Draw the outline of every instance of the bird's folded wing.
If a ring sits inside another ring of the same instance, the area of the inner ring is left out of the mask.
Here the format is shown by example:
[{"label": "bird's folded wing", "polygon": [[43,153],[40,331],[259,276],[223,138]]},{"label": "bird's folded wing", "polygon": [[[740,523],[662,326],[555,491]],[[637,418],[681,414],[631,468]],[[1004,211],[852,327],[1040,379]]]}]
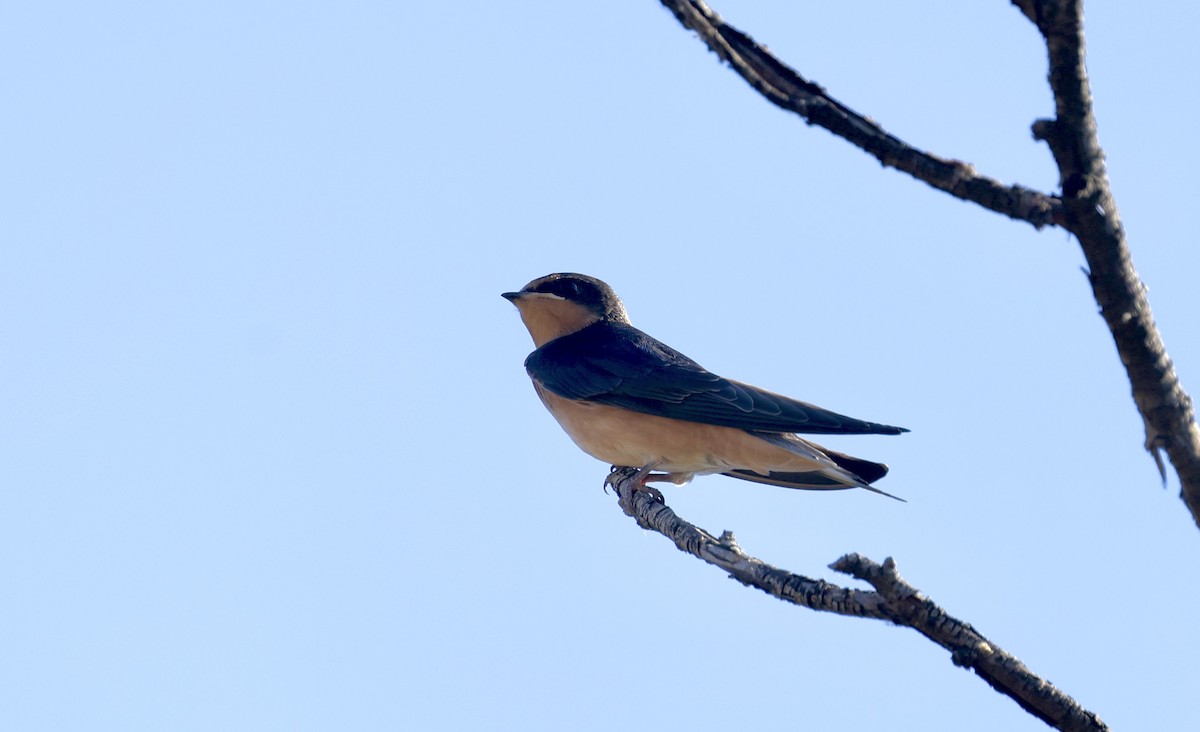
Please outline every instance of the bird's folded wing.
[{"label": "bird's folded wing", "polygon": [[525,361],[529,374],[550,391],[565,398],[590,401],[676,419],[758,431],[822,434],[899,434],[906,429],[859,420],[713,374],[688,357],[628,324],[602,321],[543,345]]}]

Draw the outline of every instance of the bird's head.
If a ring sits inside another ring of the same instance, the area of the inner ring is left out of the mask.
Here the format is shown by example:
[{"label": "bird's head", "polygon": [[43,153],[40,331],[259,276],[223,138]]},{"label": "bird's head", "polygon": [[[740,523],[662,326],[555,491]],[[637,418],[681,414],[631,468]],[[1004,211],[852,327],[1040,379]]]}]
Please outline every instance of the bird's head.
[{"label": "bird's head", "polygon": [[501,295],[516,305],[536,347],[602,320],[630,323],[625,308],[611,287],[597,278],[575,273],[555,273],[536,279],[517,292],[506,292]]}]

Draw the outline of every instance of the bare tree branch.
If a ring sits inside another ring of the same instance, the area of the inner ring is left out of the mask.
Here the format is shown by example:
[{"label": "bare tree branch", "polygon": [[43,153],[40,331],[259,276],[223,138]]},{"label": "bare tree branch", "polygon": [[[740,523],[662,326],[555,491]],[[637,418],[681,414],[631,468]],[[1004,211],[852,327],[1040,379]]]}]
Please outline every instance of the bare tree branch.
[{"label": "bare tree branch", "polygon": [[745,553],[728,530],[718,538],[678,516],[674,511],[634,486],[635,469],[617,468],[610,477],[624,512],[635,519],[641,527],[660,533],[685,552],[726,571],[733,579],[783,600],[817,611],[883,620],[915,630],[950,652],[953,664],[971,669],[999,692],[1012,698],[1024,709],[1056,729],[1097,732],[1109,729],[1096,714],[1087,710],[969,625],[948,613],[899,576],[895,563],[890,557],[881,565],[857,554],[846,555],[829,566],[871,584],[876,591],[856,590],[781,570]]},{"label": "bare tree branch", "polygon": [[1134,269],[1109,182],[1097,136],[1085,66],[1081,0],[1012,0],[1045,36],[1050,58],[1050,81],[1056,102],[1056,119],[1036,121],[1033,136],[1048,143],[1058,165],[1063,194],[1060,198],[978,175],[969,164],[920,151],[887,133],[879,124],[855,112],[794,71],[744,33],[726,23],[701,0],[660,0],[684,26],[696,32],[706,45],[771,102],[851,142],[890,167],[896,168],[938,189],[1039,228],[1053,223],[1076,235],[1087,259],[1094,296],[1114,339],[1132,387],[1133,397],[1145,425],[1145,446],[1166,478],[1159,450],[1165,450],[1180,479],[1182,498],[1200,527],[1200,434],[1191,400],[1182,387],[1156,327],[1142,283]]},{"label": "bare tree branch", "polygon": [[961,161],[942,158],[918,149],[887,133],[878,123],[855,112],[827,94],[822,87],[803,78],[744,33],[726,23],[701,0],[660,0],[684,26],[696,32],[709,48],[771,102],[804,118],[807,122],[824,128],[876,157],[883,165],[902,171],[938,189],[1015,219],[1025,221],[1039,228],[1057,221],[1061,202],[1055,197],[1017,185],[1007,186],[992,178],[979,175],[972,166]]},{"label": "bare tree branch", "polygon": [[1103,151],[1099,145],[1089,82],[1086,73],[1082,1],[1078,0],[1012,0],[1042,33],[1047,45],[1050,70],[1049,78],[1056,104],[1056,118],[1039,120],[1033,124],[1034,137],[1047,143],[1059,167],[1063,198],[1062,218],[1055,221],[1077,237],[1090,268],[1089,277],[1095,298],[1110,330],[1131,383],[1134,400],[1144,420],[1146,449],[1153,455],[1165,480],[1159,450],[1165,450],[1181,481],[1181,496],[1200,526],[1200,429],[1197,425],[1191,399],[1183,388],[1157,329],[1143,285],[1135,269],[1107,175]]}]

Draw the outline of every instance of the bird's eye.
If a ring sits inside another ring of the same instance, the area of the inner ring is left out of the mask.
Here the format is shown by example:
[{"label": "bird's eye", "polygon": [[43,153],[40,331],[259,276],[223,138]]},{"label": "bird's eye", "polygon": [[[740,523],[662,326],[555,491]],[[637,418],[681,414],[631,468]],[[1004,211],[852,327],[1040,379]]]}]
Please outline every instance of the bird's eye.
[{"label": "bird's eye", "polygon": [[576,280],[564,278],[553,282],[547,290],[569,299],[579,299],[583,289],[580,283]]}]

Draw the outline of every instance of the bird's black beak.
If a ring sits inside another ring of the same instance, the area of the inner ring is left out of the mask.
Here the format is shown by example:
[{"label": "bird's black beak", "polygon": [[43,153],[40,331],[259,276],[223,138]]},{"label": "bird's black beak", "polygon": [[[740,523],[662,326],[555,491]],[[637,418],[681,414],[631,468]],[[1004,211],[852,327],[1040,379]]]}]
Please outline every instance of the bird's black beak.
[{"label": "bird's black beak", "polygon": [[505,292],[500,295],[511,302],[514,302],[520,298],[524,293],[520,292]]}]

